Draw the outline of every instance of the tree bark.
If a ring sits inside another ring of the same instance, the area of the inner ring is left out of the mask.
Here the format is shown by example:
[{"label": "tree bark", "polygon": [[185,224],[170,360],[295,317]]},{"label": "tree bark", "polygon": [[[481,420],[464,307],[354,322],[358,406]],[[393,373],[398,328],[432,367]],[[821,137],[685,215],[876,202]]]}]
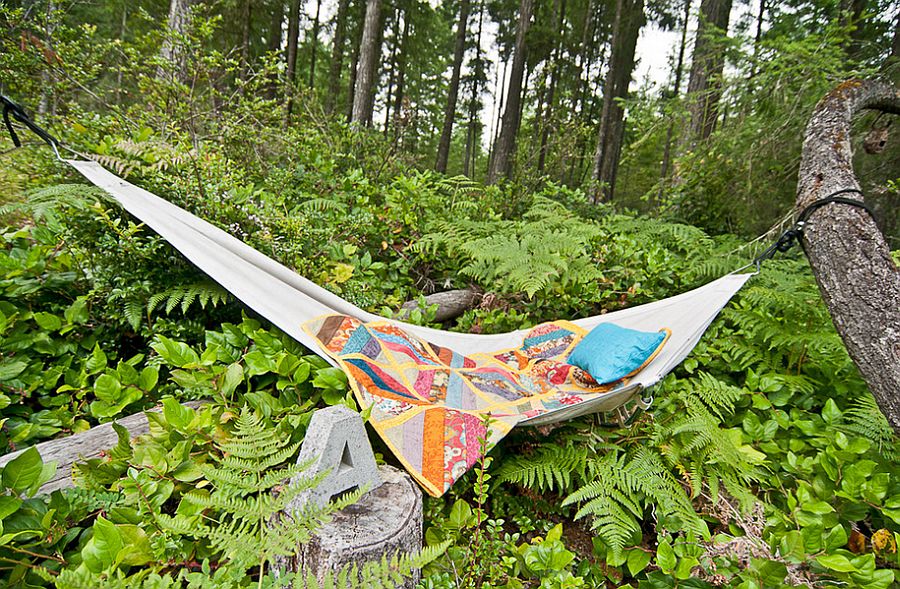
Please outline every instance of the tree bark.
[{"label": "tree bark", "polygon": [[435,170],[442,173],[446,173],[453,126],[456,112],[462,63],[465,51],[465,45],[470,5],[470,0],[461,0],[455,43],[453,66],[447,101],[445,108],[443,125],[438,147]]},{"label": "tree bark", "polygon": [[403,304],[398,318],[402,320],[406,319],[411,311],[418,309],[424,311],[432,305],[438,305],[434,320],[440,322],[455,318],[477,305],[480,299],[480,292],[471,288],[438,292],[425,297],[425,305],[423,309],[417,300],[408,301]]},{"label": "tree bark", "polygon": [[286,57],[286,86],[285,90],[286,100],[286,111],[287,117],[290,117],[293,104],[293,97],[295,88],[297,59],[299,38],[300,0],[291,0],[289,9],[288,22]]},{"label": "tree bark", "polygon": [[624,111],[620,101],[628,96],[628,90],[635,64],[635,51],[639,32],[645,21],[643,0],[617,0],[611,43],[612,49],[610,64],[604,84],[603,106],[592,177],[599,186],[594,196],[595,203],[599,198],[607,202],[613,198],[624,129]]},{"label": "tree bark", "polygon": [[320,20],[321,0],[316,0],[316,10],[312,30],[311,47],[310,68],[308,86],[311,90],[314,89],[315,81],[315,73],[317,57],[318,43],[318,39],[320,24]]},{"label": "tree bark", "polygon": [[245,82],[249,74],[250,54],[251,22],[252,11],[251,13],[251,0],[243,0],[241,7],[241,49],[240,58],[241,62],[240,79]]},{"label": "tree bark", "polygon": [[555,107],[555,100],[556,88],[562,66],[561,54],[564,40],[565,24],[566,0],[560,0],[558,8],[558,18],[555,44],[552,59],[552,68],[549,87],[546,99],[546,111],[541,118],[539,126],[541,133],[537,171],[539,176],[543,174],[547,155],[550,130]]},{"label": "tree bark", "polygon": [[358,127],[371,125],[373,107],[371,96],[379,56],[377,56],[379,28],[381,8],[381,0],[367,0],[367,4],[362,39],[360,46],[360,56],[354,93],[351,123]]},{"label": "tree bark", "polygon": [[720,43],[715,38],[716,33],[727,35],[732,0],[702,0],[700,10],[700,19],[695,39],[688,89],[689,101],[690,125],[685,137],[685,145],[690,148],[709,137],[714,129],[718,113],[718,104],[721,93],[721,78],[724,66],[724,54]]},{"label": "tree bark", "polygon": [[[684,59],[686,47],[687,32],[689,23],[692,0],[684,0],[684,6],[683,23],[675,74],[675,78],[673,86],[672,99],[677,99],[680,94],[683,74]],[[660,188],[658,197],[662,198],[663,194],[664,182],[668,176],[671,157],[672,142],[674,131],[675,121],[671,120],[668,126],[662,162]],[[766,0],[760,0],[762,6]]]},{"label": "tree bark", "polygon": [[[890,249],[871,216],[862,208],[832,203],[817,209],[810,217],[803,231],[802,244],[836,328],[876,400],[895,432],[900,433],[900,272],[891,257]],[[851,117],[860,110],[873,109],[900,115],[900,91],[888,84],[872,81],[851,80],[838,86],[819,102],[806,128],[798,179],[797,208],[801,210],[813,202],[841,189],[859,189],[860,185],[852,168],[851,135]],[[862,195],[850,193],[840,196],[862,200]]]},{"label": "tree bark", "polygon": [[506,94],[505,107],[500,128],[500,133],[495,146],[486,181],[489,184],[497,182],[501,177],[510,177],[512,160],[515,150],[516,139],[520,118],[520,108],[522,96],[523,77],[526,63],[526,36],[531,20],[533,5],[533,0],[520,0],[519,15],[513,60],[509,83]]},{"label": "tree bark", "polygon": [[[180,36],[186,34],[189,23],[189,10],[194,0],[170,0],[168,20],[167,22],[168,34],[160,50],[160,59],[174,64],[174,72],[177,79],[182,80],[186,77],[184,55],[180,42],[176,41],[172,36]],[[157,79],[162,79],[167,75],[164,67],[160,66],[156,74]]]},{"label": "tree bark", "polygon": [[479,84],[484,68],[481,55],[481,41],[482,37],[484,8],[482,0],[478,6],[478,26],[475,46],[475,55],[472,76],[471,94],[469,100],[467,133],[464,162],[464,175],[474,178],[476,171],[476,157],[478,150],[476,144],[478,137],[478,128],[480,124],[479,115],[479,95],[480,89]]},{"label": "tree bark", "polygon": [[[284,0],[279,0],[275,5],[272,12],[272,16],[269,27],[267,48],[268,52],[273,53],[277,52],[281,49],[282,35],[282,25],[284,17]],[[267,82],[266,93],[267,98],[272,99],[276,97],[278,89],[277,76],[271,73]]]},{"label": "tree bark", "polygon": [[328,90],[325,97],[324,107],[325,111],[329,114],[333,112],[340,86],[342,75],[344,52],[344,46],[346,31],[346,22],[349,5],[349,0],[340,0],[335,18],[335,29],[332,48],[331,60],[329,69]]},{"label": "tree bark", "polygon": [[[399,54],[397,66],[398,71],[397,74],[393,108],[395,124],[394,125],[393,141],[395,145],[400,141],[403,131],[408,123],[403,114],[403,102],[405,94],[405,86],[407,61],[407,47],[415,3],[411,3],[404,17],[404,21],[401,36]],[[390,100],[390,94],[387,99]]]}]

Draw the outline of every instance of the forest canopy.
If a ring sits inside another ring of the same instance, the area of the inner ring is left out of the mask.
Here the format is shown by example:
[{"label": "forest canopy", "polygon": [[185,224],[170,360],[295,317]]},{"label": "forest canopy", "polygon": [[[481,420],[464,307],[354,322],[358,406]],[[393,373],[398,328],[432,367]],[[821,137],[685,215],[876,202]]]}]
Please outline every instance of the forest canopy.
[{"label": "forest canopy", "polygon": [[[900,11],[890,0],[542,0],[0,0],[0,93],[19,103],[64,145],[215,225],[363,309],[461,333],[497,333],[612,311],[678,294],[745,265],[791,221],[804,128],[816,103],[840,82],[855,77],[900,82]],[[117,447],[74,468],[75,488],[40,494],[53,469],[30,449],[0,468],[0,583],[13,587],[277,587],[276,562],[328,516],[329,509],[288,529],[266,527],[314,409],[339,403],[360,410],[343,374],[249,311],[103,192],[86,186],[35,136],[18,127],[22,148],[0,136],[0,456],[154,407],[150,433],[133,439],[121,432]],[[894,588],[900,580],[900,470],[895,437],[838,337],[802,253],[796,249],[769,262],[721,314],[689,358],[655,389],[649,410],[585,416],[547,428],[518,428],[443,497],[425,499],[425,552],[368,572],[361,587],[423,565],[422,589],[629,587],[633,589],[808,586]],[[868,204],[894,251],[900,239],[900,150],[888,115],[866,114],[855,121],[854,165]],[[422,297],[455,288],[473,293],[469,307],[439,322]],[[253,463],[229,475],[229,455],[249,446]],[[272,472],[241,488],[233,482],[264,463]],[[661,76],[639,75],[651,55],[668,65]],[[396,464],[390,450],[371,435],[379,461]],[[399,315],[410,300],[420,308]]]}]

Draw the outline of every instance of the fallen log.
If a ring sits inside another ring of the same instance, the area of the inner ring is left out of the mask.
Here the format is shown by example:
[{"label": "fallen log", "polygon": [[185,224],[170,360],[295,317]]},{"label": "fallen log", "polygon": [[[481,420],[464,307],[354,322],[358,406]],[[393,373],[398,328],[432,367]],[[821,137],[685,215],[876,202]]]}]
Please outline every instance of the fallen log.
[{"label": "fallen log", "polygon": [[481,293],[473,288],[466,288],[434,293],[425,297],[425,304],[423,309],[418,300],[407,301],[401,307],[398,319],[405,320],[413,310],[420,309],[423,313],[433,305],[438,305],[434,321],[440,322],[445,321],[461,316],[466,310],[474,308],[479,302]]},{"label": "fallen log", "polygon": [[[72,470],[75,463],[98,457],[105,451],[117,445],[118,437],[110,422],[93,427],[88,430],[62,438],[50,440],[35,445],[44,463],[57,462],[57,468],[53,478],[39,488],[38,494],[49,494],[56,490],[73,487]],[[149,433],[149,423],[145,411],[114,420],[118,424],[125,428],[132,438]],[[0,457],[0,468],[28,449],[24,448]],[[185,403],[187,407],[197,408],[202,404],[196,401]],[[160,411],[161,407],[148,410],[152,412]]]},{"label": "fallen log", "polygon": [[[893,261],[887,242],[870,214],[864,208],[840,203],[829,203],[813,211],[803,229],[801,241],[826,304],[849,353],[895,432],[900,433],[900,272]],[[850,80],[839,85],[821,100],[814,110],[806,129],[798,178],[797,209],[802,210],[816,201],[841,190],[852,190],[840,196],[863,201],[859,183],[852,168],[851,121],[853,115],[866,108],[900,115],[900,91],[886,83],[864,80]]]}]

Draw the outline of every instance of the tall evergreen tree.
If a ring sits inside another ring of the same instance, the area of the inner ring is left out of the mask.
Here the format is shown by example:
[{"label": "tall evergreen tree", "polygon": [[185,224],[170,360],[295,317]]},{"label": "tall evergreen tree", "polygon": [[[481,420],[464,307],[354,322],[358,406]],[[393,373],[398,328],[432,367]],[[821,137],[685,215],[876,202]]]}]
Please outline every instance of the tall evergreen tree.
[{"label": "tall evergreen tree", "polygon": [[435,169],[439,172],[446,172],[453,127],[456,114],[456,107],[458,98],[460,77],[464,55],[470,5],[470,0],[461,0],[454,52],[453,66],[447,101],[444,113],[444,121],[438,147],[437,158]]},{"label": "tall evergreen tree", "polygon": [[324,108],[327,113],[332,113],[339,93],[344,57],[344,46],[347,28],[346,24],[350,0],[339,0],[334,22],[334,30],[331,59],[329,67],[328,86],[324,101]]},{"label": "tall evergreen tree", "polygon": [[299,25],[301,5],[301,0],[291,0],[288,16],[287,45],[286,50],[286,87],[285,91],[286,99],[286,112],[289,117],[291,113],[293,104],[293,97],[295,89],[299,36]]},{"label": "tall evergreen tree", "polygon": [[350,119],[351,123],[357,126],[370,126],[372,121],[373,107],[373,93],[376,72],[379,60],[379,45],[382,0],[367,0],[365,17],[362,38],[360,45],[355,87],[353,93],[353,105]]},{"label": "tall evergreen tree", "polygon": [[718,114],[718,105],[721,94],[721,78],[724,66],[724,54],[720,36],[727,35],[732,0],[702,0],[700,8],[700,16],[694,44],[688,90],[688,108],[690,116],[689,126],[685,135],[685,142],[690,147],[707,138],[714,131]]},{"label": "tall evergreen tree", "polygon": [[515,45],[509,83],[506,92],[505,107],[500,127],[500,132],[494,147],[486,181],[490,183],[497,182],[501,177],[510,177],[512,169],[512,159],[515,151],[516,141],[520,120],[520,110],[522,102],[522,93],[527,50],[526,35],[530,26],[533,7],[533,0],[520,0]]},{"label": "tall evergreen tree", "polygon": [[593,199],[611,200],[613,196],[624,134],[624,111],[620,101],[628,97],[628,90],[635,64],[635,51],[640,30],[645,21],[643,0],[617,0],[611,42],[611,51],[610,62],[604,84],[603,105],[594,162],[592,178],[599,185]]}]

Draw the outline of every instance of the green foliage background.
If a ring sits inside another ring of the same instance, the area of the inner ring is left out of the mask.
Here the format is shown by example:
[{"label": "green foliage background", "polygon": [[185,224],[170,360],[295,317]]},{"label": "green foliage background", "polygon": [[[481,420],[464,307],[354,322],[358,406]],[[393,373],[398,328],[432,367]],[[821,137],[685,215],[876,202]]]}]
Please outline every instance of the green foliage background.
[{"label": "green foliage background", "polygon": [[[679,116],[678,101],[647,93],[635,95],[622,174],[634,180],[617,205],[590,205],[576,182],[567,182],[572,153],[556,145],[549,179],[528,176],[529,149],[521,148],[518,181],[488,187],[468,177],[437,175],[418,166],[434,141],[412,134],[399,143],[324,115],[315,92],[300,92],[289,125],[280,99],[267,90],[282,72],[275,56],[259,57],[251,77],[236,83],[237,61],[217,36],[231,25],[202,5],[184,45],[191,81],[159,75],[158,49],[164,36],[149,11],[137,13],[125,40],[111,34],[112,23],[82,24],[61,14],[54,24],[55,52],[65,58],[48,70],[45,57],[11,37],[0,40],[4,89],[24,98],[51,92],[55,109],[40,121],[71,145],[140,185],[216,224],[263,252],[366,309],[387,313],[424,292],[476,285],[492,295],[446,328],[487,334],[612,310],[680,293],[746,263],[754,253],[745,236],[768,227],[791,203],[801,128],[813,102],[842,75],[873,72],[872,61],[848,62],[836,47],[847,31],[829,24],[798,40],[773,34],[755,58],[755,76],[729,90],[742,118],[736,132],[717,134],[703,150],[679,160],[681,184],[660,187],[649,172],[665,132],[659,115]],[[886,588],[897,584],[900,519],[900,475],[895,438],[846,354],[804,261],[795,253],[766,265],[721,315],[686,362],[655,389],[652,409],[623,424],[610,415],[583,417],[552,428],[518,430],[441,500],[426,500],[426,540],[433,549],[417,561],[394,562],[368,574],[390,586],[398,571],[429,560],[421,587],[501,587],[764,588],[796,585]],[[287,473],[313,408],[342,402],[356,409],[342,373],[245,311],[169,246],[57,162],[33,140],[16,152],[3,137],[0,174],[5,224],[0,264],[0,447],[7,452],[161,404],[150,433],[78,468],[75,490],[34,497],[50,470],[29,450],[0,472],[0,577],[9,587],[230,587],[275,585],[268,546],[248,557],[234,553],[236,539],[278,506],[260,499],[251,518],[245,502],[268,495],[273,478],[237,493],[234,481],[212,475],[255,426],[285,444],[252,446],[252,458]],[[22,9],[0,4],[0,14],[11,30],[25,17]],[[436,76],[420,76],[422,101],[443,87]],[[218,537],[208,521],[231,522],[232,537]],[[442,15],[429,13],[423,31],[440,28]],[[129,73],[119,86],[110,63]],[[183,408],[186,400],[205,400],[200,409]]]}]

